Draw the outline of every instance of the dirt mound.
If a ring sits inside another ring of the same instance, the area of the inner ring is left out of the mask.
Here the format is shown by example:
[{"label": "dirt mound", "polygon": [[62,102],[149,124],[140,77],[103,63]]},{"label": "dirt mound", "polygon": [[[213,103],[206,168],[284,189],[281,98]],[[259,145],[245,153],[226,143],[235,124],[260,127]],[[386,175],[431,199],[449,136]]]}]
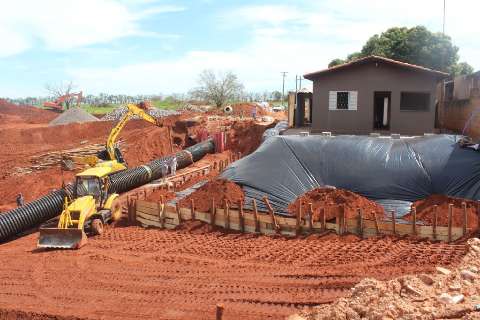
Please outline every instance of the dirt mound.
[{"label": "dirt mound", "polygon": [[49,127],[50,126],[64,125],[72,123],[83,123],[88,122],[99,121],[99,119],[80,108],[74,107],[67,110],[60,115],[49,123]]},{"label": "dirt mound", "polygon": [[261,125],[256,123],[252,121],[239,121],[232,124],[231,130],[227,134],[227,148],[235,152],[240,152],[244,156],[249,154],[256,150],[262,143],[262,136],[266,129],[273,127],[273,125],[269,126]]},{"label": "dirt mound", "polygon": [[57,116],[59,115],[56,113],[31,106],[23,105],[19,105],[13,104],[3,99],[0,99],[0,124],[4,125],[8,125],[14,123],[42,124],[45,124],[49,122]]},{"label": "dirt mound", "polygon": [[215,304],[222,303],[225,307],[224,320],[282,319],[306,306],[332,302],[349,294],[352,287],[366,277],[386,280],[407,274],[433,272],[436,265],[446,266],[457,263],[465,253],[465,246],[392,239],[370,239],[346,243],[336,236],[328,240],[316,239],[291,239],[241,234],[227,234],[218,231],[196,234],[204,227],[200,224],[192,224],[184,231],[145,229],[134,227],[107,228],[102,236],[90,237],[86,246],[79,250],[67,251],[35,251],[38,233],[1,245],[0,286],[0,310],[14,309],[18,311],[94,319],[215,319]]},{"label": "dirt mound", "polygon": [[216,179],[207,183],[186,198],[179,202],[182,207],[190,207],[190,200],[193,199],[196,208],[200,211],[209,211],[211,207],[211,200],[214,199],[217,206],[221,206],[224,200],[226,200],[231,204],[236,204],[240,201],[244,201],[244,193],[240,186],[230,181],[222,179]]},{"label": "dirt mound", "polygon": [[[434,220],[434,206],[437,205],[437,225],[444,226],[448,226],[448,212],[449,204],[453,204],[452,217],[452,225],[456,227],[462,227],[464,217],[463,213],[462,202],[465,202],[467,206],[467,216],[468,228],[476,228],[478,225],[478,216],[477,209],[478,205],[475,201],[466,199],[450,197],[443,195],[430,195],[428,198],[414,202],[411,207],[416,207],[417,214],[417,220],[425,222],[427,224],[432,225]],[[411,221],[413,218],[410,212],[404,216],[404,219]]]},{"label": "dirt mound", "polygon": [[478,319],[478,312],[477,308],[479,300],[480,285],[478,281],[480,264],[480,239],[473,238],[468,241],[470,250],[458,267],[450,270],[442,267],[437,268],[437,273],[432,275],[424,274],[412,276],[405,276],[389,281],[379,281],[375,279],[369,278],[363,280],[353,288],[348,296],[340,299],[331,305],[318,307],[311,310],[300,313],[300,316],[292,319],[302,320],[359,319]]},{"label": "dirt mound", "polygon": [[164,189],[160,189],[156,190],[147,196],[146,202],[147,201],[156,202],[160,202],[162,199],[162,197],[164,201],[168,201],[174,199],[175,197],[175,193],[171,191],[168,191]]},{"label": "dirt mound", "polygon": [[366,218],[373,219],[372,211],[376,213],[377,217],[384,217],[384,211],[383,207],[368,199],[350,191],[342,189],[326,188],[316,188],[302,195],[289,205],[288,210],[292,215],[296,215],[298,208],[300,202],[303,208],[303,212],[306,212],[309,203],[312,203],[314,212],[318,215],[320,208],[325,208],[326,221],[339,216],[343,206],[344,208],[346,217],[351,218],[358,217],[358,209],[361,209],[364,217]]},{"label": "dirt mound", "polygon": [[233,110],[233,114],[237,116],[251,117],[252,115],[252,111],[255,107],[256,109],[256,117],[268,115],[269,114],[264,108],[257,105],[258,104],[250,103],[241,103],[239,104],[235,104],[231,106]]}]

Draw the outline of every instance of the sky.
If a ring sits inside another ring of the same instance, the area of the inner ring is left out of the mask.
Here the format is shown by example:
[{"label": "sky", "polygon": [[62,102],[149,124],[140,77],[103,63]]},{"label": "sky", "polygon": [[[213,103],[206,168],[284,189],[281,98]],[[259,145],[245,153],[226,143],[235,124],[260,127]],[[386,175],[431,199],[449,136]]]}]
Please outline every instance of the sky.
[{"label": "sky", "polygon": [[[178,0],[17,0],[0,2],[0,97],[48,96],[46,86],[72,81],[85,94],[109,93],[114,94],[158,94],[185,93],[197,86],[198,74],[206,68],[220,72],[233,71],[249,92],[282,90],[282,70],[287,72],[286,89],[295,88],[295,76],[326,68],[331,60],[359,50],[368,38],[391,27],[423,25],[435,32],[442,31],[443,0],[307,0],[303,1],[203,0],[190,1]],[[480,0],[446,0],[446,16],[445,31],[459,48],[460,61],[468,61],[476,70],[480,69],[480,41],[477,24]]]}]

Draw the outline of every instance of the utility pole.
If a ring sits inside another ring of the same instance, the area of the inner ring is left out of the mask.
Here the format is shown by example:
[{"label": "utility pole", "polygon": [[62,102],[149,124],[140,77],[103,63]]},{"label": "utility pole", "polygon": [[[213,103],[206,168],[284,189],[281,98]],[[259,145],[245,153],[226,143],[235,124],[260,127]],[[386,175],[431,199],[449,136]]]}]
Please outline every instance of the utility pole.
[{"label": "utility pole", "polygon": [[283,78],[282,87],[282,107],[284,107],[284,94],[285,82],[286,74],[289,72],[281,72]]},{"label": "utility pole", "polygon": [[444,36],[445,34],[445,26],[446,10],[446,0],[444,0],[443,3],[443,26],[442,31]]}]

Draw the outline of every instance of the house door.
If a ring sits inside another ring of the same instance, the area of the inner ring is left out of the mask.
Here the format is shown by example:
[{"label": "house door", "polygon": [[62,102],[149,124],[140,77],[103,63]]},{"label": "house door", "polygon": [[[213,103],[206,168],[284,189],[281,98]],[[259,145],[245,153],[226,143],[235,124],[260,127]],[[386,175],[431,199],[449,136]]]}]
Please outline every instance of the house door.
[{"label": "house door", "polygon": [[374,92],[374,104],[373,113],[374,117],[373,122],[373,130],[390,130],[391,98],[391,92],[385,92]]}]

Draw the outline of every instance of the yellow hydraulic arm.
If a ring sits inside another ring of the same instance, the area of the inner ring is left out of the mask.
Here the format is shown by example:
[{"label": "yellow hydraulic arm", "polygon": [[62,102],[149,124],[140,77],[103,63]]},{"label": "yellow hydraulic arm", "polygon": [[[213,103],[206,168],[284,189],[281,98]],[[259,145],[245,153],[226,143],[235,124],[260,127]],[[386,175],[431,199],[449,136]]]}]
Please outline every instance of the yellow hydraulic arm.
[{"label": "yellow hydraulic arm", "polygon": [[130,119],[132,117],[136,115],[146,121],[159,126],[159,124],[155,118],[151,116],[141,108],[134,104],[127,104],[128,111],[122,117],[119,121],[111,131],[107,140],[106,144],[106,148],[108,155],[109,153],[110,160],[117,160],[115,154],[115,142],[119,134],[124,127]]}]

